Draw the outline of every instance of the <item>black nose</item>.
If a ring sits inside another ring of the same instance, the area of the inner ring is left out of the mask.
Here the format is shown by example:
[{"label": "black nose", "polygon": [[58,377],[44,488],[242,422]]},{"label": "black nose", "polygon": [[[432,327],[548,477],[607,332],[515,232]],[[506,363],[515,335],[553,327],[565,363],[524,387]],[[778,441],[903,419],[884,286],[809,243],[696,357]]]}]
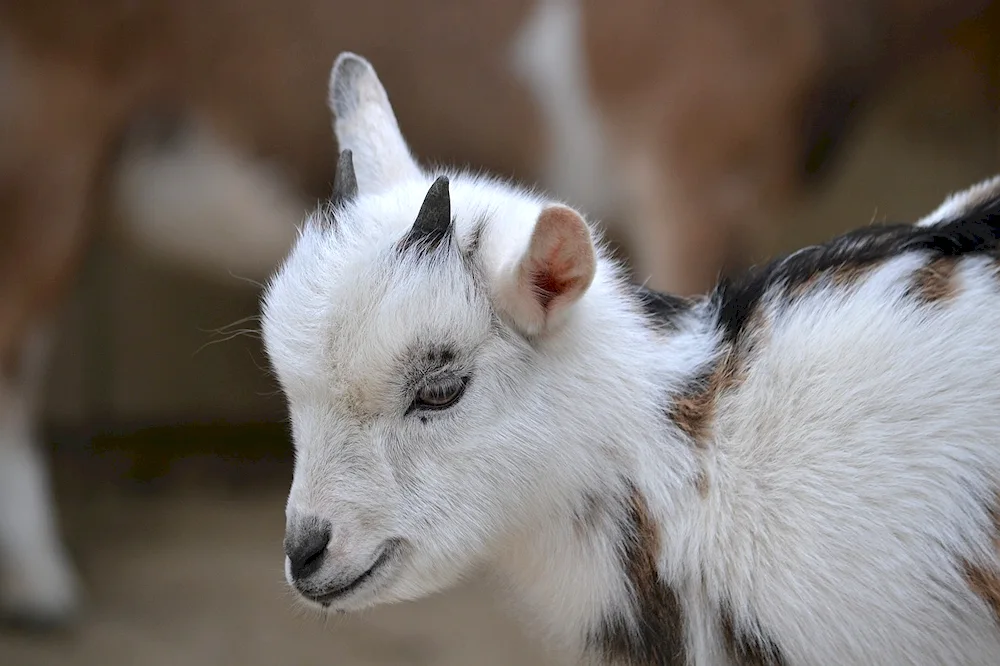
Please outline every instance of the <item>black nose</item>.
[{"label": "black nose", "polygon": [[291,575],[294,580],[300,580],[309,577],[319,569],[325,557],[326,549],[331,537],[330,522],[316,518],[308,518],[293,525],[289,525],[284,544],[284,551],[290,562]]}]

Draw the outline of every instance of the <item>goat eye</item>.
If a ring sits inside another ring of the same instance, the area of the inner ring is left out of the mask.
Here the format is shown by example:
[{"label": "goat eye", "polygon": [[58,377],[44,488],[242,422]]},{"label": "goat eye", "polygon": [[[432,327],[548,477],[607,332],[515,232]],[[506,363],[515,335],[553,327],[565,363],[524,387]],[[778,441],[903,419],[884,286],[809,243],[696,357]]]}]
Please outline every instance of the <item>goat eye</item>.
[{"label": "goat eye", "polygon": [[411,409],[439,410],[448,408],[457,402],[463,394],[468,382],[467,376],[460,378],[452,378],[427,384],[418,390]]}]

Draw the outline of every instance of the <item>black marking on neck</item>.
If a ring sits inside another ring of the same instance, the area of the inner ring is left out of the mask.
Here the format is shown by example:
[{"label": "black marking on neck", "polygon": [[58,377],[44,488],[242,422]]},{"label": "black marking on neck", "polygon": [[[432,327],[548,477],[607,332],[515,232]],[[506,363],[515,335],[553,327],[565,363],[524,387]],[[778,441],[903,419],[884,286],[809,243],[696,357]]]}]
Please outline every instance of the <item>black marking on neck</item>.
[{"label": "black marking on neck", "polygon": [[694,302],[689,299],[655,291],[643,285],[632,285],[634,295],[652,325],[660,329],[671,331],[676,331],[679,327],[679,320],[692,309]]},{"label": "black marking on neck", "polygon": [[723,280],[710,295],[718,325],[726,340],[732,342],[741,337],[749,320],[769,294],[789,300],[825,275],[836,281],[838,275],[847,282],[854,280],[876,265],[910,252],[924,252],[930,261],[942,257],[958,258],[976,254],[997,255],[1000,244],[1000,195],[994,194],[964,211],[955,219],[929,226],[915,226],[907,224],[874,225],[849,232],[821,245],[810,247],[751,271],[738,280]]},{"label": "black marking on neck", "polygon": [[661,545],[658,530],[645,499],[638,489],[629,484],[619,547],[621,568],[631,592],[631,608],[608,609],[599,627],[588,635],[585,647],[609,663],[637,666],[683,666],[687,663],[684,612],[679,596],[672,586],[660,577],[658,563]]}]

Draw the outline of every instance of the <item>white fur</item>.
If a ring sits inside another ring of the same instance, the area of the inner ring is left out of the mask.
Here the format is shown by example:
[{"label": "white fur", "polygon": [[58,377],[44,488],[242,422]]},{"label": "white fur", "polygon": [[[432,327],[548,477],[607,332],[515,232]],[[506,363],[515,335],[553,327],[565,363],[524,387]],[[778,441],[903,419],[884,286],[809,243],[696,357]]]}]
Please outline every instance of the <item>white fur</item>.
[{"label": "white fur", "polygon": [[304,201],[277,172],[242,155],[206,126],[191,127],[176,138],[176,142],[165,147],[141,138],[129,142],[116,168],[112,191],[114,204],[128,238],[145,251],[208,277],[232,283],[234,277],[263,281],[287,253],[295,237],[295,226],[306,208]]},{"label": "white fur", "polygon": [[[406,546],[365,585],[332,603],[340,611],[419,597],[444,588],[480,565],[494,571],[555,641],[578,651],[606,613],[631,607],[618,549],[627,481],[645,498],[659,532],[659,575],[679,593],[685,608],[692,664],[717,664],[724,658],[717,611],[728,601],[738,630],[758,620],[791,665],[996,664],[1000,631],[986,604],[967,586],[956,563],[961,558],[988,569],[1000,566],[988,510],[1000,489],[1000,352],[1000,286],[986,258],[961,261],[956,296],[946,304],[924,305],[904,293],[923,257],[907,253],[878,267],[854,288],[818,287],[790,305],[765,300],[762,339],[739,386],[720,396],[711,444],[696,449],[664,417],[669,400],[718,355],[721,341],[704,304],[679,321],[677,331],[655,332],[625,293],[620,271],[599,248],[594,280],[557,326],[522,338],[491,319],[517,324],[516,310],[497,300],[497,285],[526,254],[539,213],[554,202],[487,179],[452,172],[451,201],[457,246],[467,242],[477,224],[485,223],[475,270],[462,263],[458,247],[428,258],[394,248],[411,226],[433,176],[399,161],[409,155],[374,70],[356,55],[338,58],[332,85],[339,140],[354,149],[361,195],[340,209],[319,211],[306,224],[290,256],[268,286],[263,308],[264,343],[288,399],[298,459],[287,507],[290,532],[309,515],[330,521],[332,534],[318,584],[346,584],[368,568],[389,538]],[[427,343],[449,343],[473,378],[453,408],[420,419],[407,411],[410,354]],[[592,526],[581,533],[575,519],[587,497],[599,499]],[[337,88],[346,62],[353,83]],[[393,167],[375,167],[385,155]]]},{"label": "white fur", "polygon": [[78,595],[76,577],[71,567],[58,533],[56,515],[43,456],[33,429],[37,401],[42,383],[45,358],[49,344],[47,334],[37,333],[27,341],[18,370],[18,378],[0,381],[0,612],[18,619],[42,622],[64,621],[75,610]]},{"label": "white fur", "polygon": [[959,213],[996,191],[1000,183],[1000,175],[987,179],[963,191],[951,194],[933,211],[919,220],[916,224],[921,227],[952,219]]},{"label": "white fur", "polygon": [[1000,630],[978,597],[963,584],[953,560],[958,557],[996,568],[997,556],[988,511],[1000,486],[1000,431],[989,406],[1000,404],[1000,360],[992,358],[1000,316],[990,304],[1000,297],[995,276],[985,257],[963,261],[958,276],[960,296],[946,307],[930,311],[904,296],[908,281],[923,258],[912,253],[886,263],[852,293],[820,291],[787,311],[769,313],[770,340],[754,363],[744,386],[723,399],[719,410],[710,496],[677,522],[663,524],[672,546],[666,558],[700,572],[710,593],[736,592],[738,602],[754,606],[761,621],[779,637],[789,663],[988,664],[1000,653]]}]

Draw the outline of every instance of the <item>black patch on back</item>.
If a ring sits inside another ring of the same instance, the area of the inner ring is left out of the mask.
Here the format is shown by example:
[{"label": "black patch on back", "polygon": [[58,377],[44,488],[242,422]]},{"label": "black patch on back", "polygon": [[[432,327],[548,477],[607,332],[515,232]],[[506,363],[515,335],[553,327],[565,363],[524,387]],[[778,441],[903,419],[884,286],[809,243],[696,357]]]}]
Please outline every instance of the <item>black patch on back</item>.
[{"label": "black patch on back", "polygon": [[679,318],[692,307],[692,302],[688,299],[655,291],[642,285],[633,285],[634,293],[647,317],[655,324],[666,329],[676,330]]},{"label": "black patch on back", "polygon": [[810,247],[750,271],[739,279],[721,281],[711,295],[713,308],[717,313],[717,324],[727,341],[732,342],[741,337],[748,321],[766,295],[776,291],[785,294],[827,272],[843,268],[858,268],[877,264],[909,252],[926,252],[930,259],[943,256],[956,257],[974,254],[996,255],[1000,241],[1000,196],[995,196],[964,212],[960,218],[931,226],[918,227],[908,224],[873,225],[849,232],[824,244]]}]

